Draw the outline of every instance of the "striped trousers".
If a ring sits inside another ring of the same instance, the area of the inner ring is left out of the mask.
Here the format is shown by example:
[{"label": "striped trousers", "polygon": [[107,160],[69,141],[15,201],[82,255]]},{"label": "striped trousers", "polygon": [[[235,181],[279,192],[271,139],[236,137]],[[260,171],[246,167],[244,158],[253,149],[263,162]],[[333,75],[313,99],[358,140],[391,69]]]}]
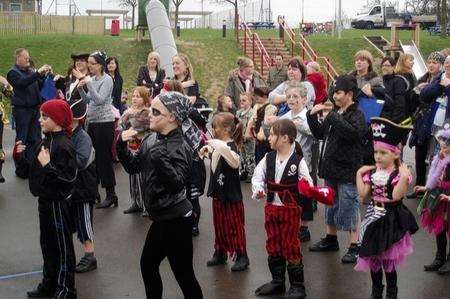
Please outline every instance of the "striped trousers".
[{"label": "striped trousers", "polygon": [[244,206],[242,201],[233,203],[221,201],[214,197],[213,202],[213,219],[215,234],[215,243],[214,247],[216,251],[231,254],[237,253],[240,254],[247,254],[246,248],[245,219]]},{"label": "striped trousers", "polygon": [[72,208],[72,211],[74,218],[77,235],[78,239],[82,243],[89,240],[92,241],[94,240],[93,223],[93,203],[83,203],[75,202],[71,204]]},{"label": "striped trousers", "polygon": [[300,226],[300,219],[301,209],[297,206],[278,206],[270,204],[266,204],[265,209],[265,227],[267,234],[266,249],[269,256],[280,256],[289,262],[298,262],[302,257],[298,233]]}]

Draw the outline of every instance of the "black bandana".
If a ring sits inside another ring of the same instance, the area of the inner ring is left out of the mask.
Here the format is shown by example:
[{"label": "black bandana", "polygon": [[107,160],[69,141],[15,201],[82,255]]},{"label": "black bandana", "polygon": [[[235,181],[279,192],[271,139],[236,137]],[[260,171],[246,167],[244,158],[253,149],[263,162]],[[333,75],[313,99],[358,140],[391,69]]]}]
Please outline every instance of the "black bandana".
[{"label": "black bandana", "polygon": [[159,95],[158,98],[169,111],[171,113],[174,115],[177,121],[181,126],[184,136],[187,142],[192,149],[197,150],[199,149],[201,141],[201,135],[200,131],[197,127],[189,117],[190,106],[188,98],[182,94],[178,92],[168,92],[163,95]]}]

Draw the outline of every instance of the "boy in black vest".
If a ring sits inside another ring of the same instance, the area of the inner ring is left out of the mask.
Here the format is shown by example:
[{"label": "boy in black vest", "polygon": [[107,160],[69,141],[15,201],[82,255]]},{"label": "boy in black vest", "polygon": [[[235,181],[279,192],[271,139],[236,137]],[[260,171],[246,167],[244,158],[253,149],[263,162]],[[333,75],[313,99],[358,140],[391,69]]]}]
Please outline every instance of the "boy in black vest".
[{"label": "boy in black vest", "polygon": [[76,154],[69,136],[72,132],[72,113],[66,101],[62,100],[50,100],[43,104],[40,109],[41,113],[40,124],[45,137],[32,151],[31,160],[27,160],[24,153],[26,147],[21,141],[17,142],[13,154],[14,158],[21,167],[24,163],[29,165],[29,185],[31,193],[38,198],[38,202],[40,230],[40,240],[44,263],[43,270],[43,280],[36,289],[27,293],[28,297],[76,298],[76,294],[74,274],[75,266],[75,255],[72,241],[70,200],[77,175],[77,169]]}]

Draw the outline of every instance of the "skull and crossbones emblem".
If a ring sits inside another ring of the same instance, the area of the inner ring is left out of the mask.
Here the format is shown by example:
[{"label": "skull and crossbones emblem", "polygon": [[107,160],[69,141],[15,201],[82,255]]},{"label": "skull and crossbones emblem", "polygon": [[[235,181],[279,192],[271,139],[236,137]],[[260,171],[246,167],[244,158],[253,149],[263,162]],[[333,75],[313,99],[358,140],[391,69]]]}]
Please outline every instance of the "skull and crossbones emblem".
[{"label": "skull and crossbones emblem", "polygon": [[381,131],[385,128],[385,126],[384,124],[380,124],[374,123],[373,125],[372,123],[372,128],[373,136],[376,137],[381,137],[383,138],[387,135]]}]

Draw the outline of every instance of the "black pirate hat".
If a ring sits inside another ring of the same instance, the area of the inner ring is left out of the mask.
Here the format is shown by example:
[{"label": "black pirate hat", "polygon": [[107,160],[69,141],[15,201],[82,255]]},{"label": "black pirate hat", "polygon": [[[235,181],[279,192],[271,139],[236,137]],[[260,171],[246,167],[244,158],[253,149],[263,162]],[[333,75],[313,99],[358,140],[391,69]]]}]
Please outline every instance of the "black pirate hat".
[{"label": "black pirate hat", "polygon": [[86,116],[87,112],[87,103],[82,99],[71,99],[68,103],[72,111],[73,117],[73,119],[78,120],[82,119]]},{"label": "black pirate hat", "polygon": [[75,54],[72,54],[71,57],[74,61],[77,60],[78,60],[82,59],[87,61],[90,55],[89,53],[79,53]]},{"label": "black pirate hat", "polygon": [[409,133],[413,128],[409,126],[403,126],[396,124],[389,120],[384,118],[374,117],[371,120],[371,126],[374,145],[379,145],[391,150],[396,151],[398,150],[398,146],[401,142]]}]

